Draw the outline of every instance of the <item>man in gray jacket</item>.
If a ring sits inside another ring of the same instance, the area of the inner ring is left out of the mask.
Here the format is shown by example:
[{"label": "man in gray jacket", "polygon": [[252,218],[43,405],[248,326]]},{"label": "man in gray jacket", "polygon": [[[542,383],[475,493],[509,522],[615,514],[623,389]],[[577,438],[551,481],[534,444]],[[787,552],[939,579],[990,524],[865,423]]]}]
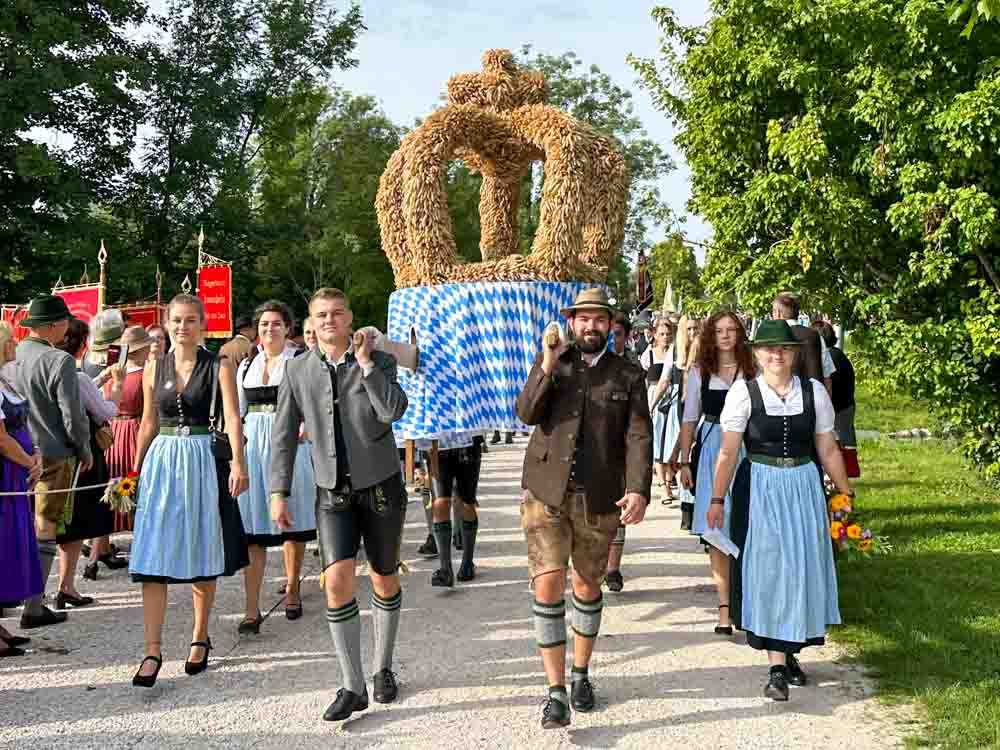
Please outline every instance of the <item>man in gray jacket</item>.
[{"label": "man in gray jacket", "polygon": [[397,687],[391,667],[401,605],[401,592],[398,570],[407,499],[391,425],[405,413],[408,399],[396,380],[396,359],[375,349],[373,337],[360,332],[352,336],[353,318],[346,295],[338,289],[319,289],[310,300],[309,313],[319,343],[316,349],[287,362],[279,393],[272,435],[272,455],[270,471],[271,515],[280,528],[291,527],[287,501],[301,428],[310,441],[317,487],[316,518],[327,600],[327,620],[342,669],[343,685],[322,718],[336,722],[368,707],[367,687],[361,665],[360,618],[355,593],[355,558],[363,539],[371,573],[375,668],[373,696],[378,703],[389,703],[396,699]]},{"label": "man in gray jacket", "polygon": [[[17,388],[29,404],[29,428],[42,459],[42,473],[34,489],[39,493],[35,499],[36,530],[43,581],[47,581],[57,551],[56,536],[72,518],[72,487],[77,463],[83,471],[92,465],[89,424],[80,395],[76,364],[70,355],[56,348],[65,336],[72,315],[61,297],[46,294],[32,301],[23,324],[33,333],[17,346]],[[63,622],[66,618],[64,613],[53,612],[42,605],[42,594],[26,602],[20,626],[27,629]]]}]

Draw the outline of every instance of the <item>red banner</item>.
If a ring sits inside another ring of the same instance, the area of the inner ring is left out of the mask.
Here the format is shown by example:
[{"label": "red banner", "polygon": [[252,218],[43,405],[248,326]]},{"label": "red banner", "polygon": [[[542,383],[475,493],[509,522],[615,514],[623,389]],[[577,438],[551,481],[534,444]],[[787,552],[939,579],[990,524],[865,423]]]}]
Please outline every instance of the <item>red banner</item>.
[{"label": "red banner", "polygon": [[30,330],[20,325],[20,321],[24,319],[27,315],[27,307],[16,305],[2,305],[2,320],[6,322],[12,326],[15,340],[19,341],[31,334]]},{"label": "red banner", "polygon": [[74,317],[81,319],[89,325],[99,311],[100,299],[100,284],[69,287],[52,290],[54,294],[61,297],[66,303]]},{"label": "red banner", "polygon": [[165,306],[154,304],[131,305],[118,307],[126,318],[126,324],[129,326],[135,326],[140,325],[147,329],[152,326],[157,325],[163,325],[163,315],[165,311]]},{"label": "red banner", "polygon": [[232,308],[232,277],[230,265],[207,265],[198,268],[198,295],[205,307],[206,317],[206,329],[204,334],[205,338],[229,338],[232,334],[233,323]]}]

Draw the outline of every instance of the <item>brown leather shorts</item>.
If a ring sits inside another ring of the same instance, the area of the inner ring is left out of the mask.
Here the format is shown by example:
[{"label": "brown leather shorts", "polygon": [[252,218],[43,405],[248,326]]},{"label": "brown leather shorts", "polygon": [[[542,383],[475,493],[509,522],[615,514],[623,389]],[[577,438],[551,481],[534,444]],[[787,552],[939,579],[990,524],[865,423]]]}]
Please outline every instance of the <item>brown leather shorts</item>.
[{"label": "brown leather shorts", "polygon": [[40,494],[35,497],[35,513],[43,517],[49,522],[57,522],[68,516],[65,520],[69,523],[72,512],[72,508],[67,509],[67,504],[71,502],[71,492],[59,492],[59,490],[70,490],[73,485],[77,459],[72,457],[68,458],[48,459],[43,457],[43,466],[41,475],[34,489],[38,492],[48,492],[57,491],[52,494]]},{"label": "brown leather shorts", "polygon": [[543,574],[567,568],[570,562],[578,575],[589,582],[599,584],[605,577],[610,546],[616,534],[620,521],[620,513],[588,513],[585,494],[581,492],[567,492],[562,508],[555,508],[540,501],[528,490],[524,490],[520,508],[522,529],[527,540],[530,575],[532,580]]}]

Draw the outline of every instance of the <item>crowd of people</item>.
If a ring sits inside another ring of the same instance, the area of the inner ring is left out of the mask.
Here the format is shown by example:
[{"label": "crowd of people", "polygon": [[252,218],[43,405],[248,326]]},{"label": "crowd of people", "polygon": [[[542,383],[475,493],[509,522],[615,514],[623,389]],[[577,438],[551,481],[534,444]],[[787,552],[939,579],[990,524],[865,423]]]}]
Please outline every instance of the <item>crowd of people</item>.
[{"label": "crowd of people", "polygon": [[[32,334],[17,344],[8,325],[0,330],[0,607],[22,606],[21,630],[65,623],[67,610],[95,602],[76,587],[78,562],[86,554],[83,580],[126,567],[143,592],[144,651],[132,684],[154,686],[163,661],[162,632],[169,584],[190,583],[194,623],[184,671],[195,676],[208,666],[212,644],[209,627],[218,578],[243,572],[245,611],[237,632],[252,637],[263,627],[260,603],[268,550],[280,546],[285,571],[284,614],[292,622],[304,616],[300,585],[308,543],[317,542],[329,631],[341,664],[342,686],[323,718],[336,722],[368,708],[355,564],[362,543],[368,560],[374,640],[372,699],[393,702],[399,692],[392,666],[403,596],[399,575],[407,501],[402,452],[390,427],[408,408],[393,356],[379,349],[369,329],[356,330],[346,294],[328,287],[315,292],[300,330],[288,305],[271,299],[236,324],[235,336],[215,354],[204,346],[205,310],[199,298],[181,293],[168,304],[165,327],[126,327],[121,315],[101,314],[88,327],[55,295],[32,300],[24,324]],[[856,476],[853,370],[827,320],[802,321],[799,299],[789,293],[776,296],[769,319],[754,321],[726,309],[701,319],[668,311],[631,317],[613,308],[603,290],[591,289],[563,311],[566,335],[545,339],[516,403],[517,416],[531,431],[524,462],[520,511],[533,594],[532,613],[549,691],[541,719],[546,729],[569,725],[572,711],[590,711],[596,700],[588,671],[603,612],[603,590],[622,592],[627,526],[641,522],[652,499],[681,506],[681,524],[705,549],[719,601],[715,633],[724,638],[743,630],[751,647],[768,653],[765,695],[780,702],[807,679],[796,657],[803,647],[822,643],[828,625],[840,622],[825,489],[850,494],[849,475]],[[479,475],[490,433],[455,433],[419,445],[423,475],[414,489],[422,495],[428,534],[418,553],[438,560],[430,584],[449,588],[474,579]],[[109,480],[138,475],[135,512],[115,512],[102,499]],[[22,656],[29,639],[0,628],[0,657]],[[567,615],[573,632],[570,690],[566,690]],[[127,555],[109,540],[124,531],[133,534]],[[573,589],[569,608],[564,600],[567,574]],[[56,560],[58,586],[46,590]],[[452,548],[462,552],[456,571]]]}]

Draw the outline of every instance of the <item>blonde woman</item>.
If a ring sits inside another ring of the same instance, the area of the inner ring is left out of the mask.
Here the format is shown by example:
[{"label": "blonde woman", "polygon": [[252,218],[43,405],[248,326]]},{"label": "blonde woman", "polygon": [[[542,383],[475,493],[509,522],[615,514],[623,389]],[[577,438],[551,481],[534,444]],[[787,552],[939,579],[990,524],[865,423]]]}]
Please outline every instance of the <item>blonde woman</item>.
[{"label": "blonde woman", "polygon": [[647,395],[653,422],[654,444],[653,461],[659,487],[666,497],[665,502],[672,502],[667,473],[669,458],[679,431],[679,423],[676,413],[673,414],[673,425],[669,418],[671,399],[674,394],[672,378],[674,355],[673,347],[675,330],[673,323],[667,317],[661,317],[655,322],[653,345],[647,348],[639,360],[646,373]]}]

